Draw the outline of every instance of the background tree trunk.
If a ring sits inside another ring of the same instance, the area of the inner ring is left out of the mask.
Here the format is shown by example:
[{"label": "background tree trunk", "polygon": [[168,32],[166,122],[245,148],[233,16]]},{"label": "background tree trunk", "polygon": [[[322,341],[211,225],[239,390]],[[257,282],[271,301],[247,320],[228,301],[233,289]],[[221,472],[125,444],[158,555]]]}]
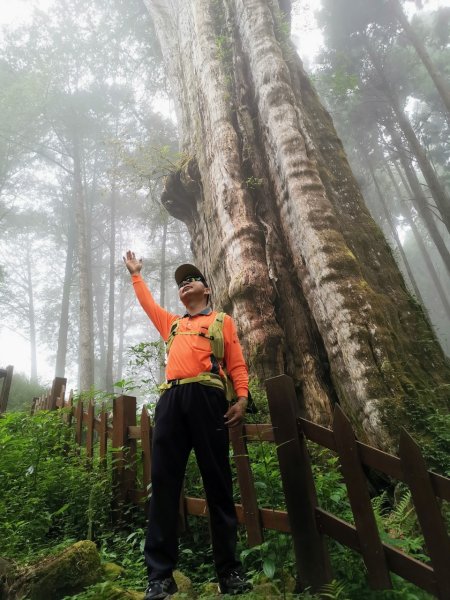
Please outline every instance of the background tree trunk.
[{"label": "background tree trunk", "polygon": [[56,356],[55,377],[64,377],[65,375],[69,321],[70,292],[72,283],[73,271],[73,262],[75,246],[75,223],[73,217],[73,211],[70,209],[68,220],[67,248],[62,298],[61,303],[61,310],[59,323],[57,349]]},{"label": "background tree trunk", "polygon": [[377,180],[375,172],[370,160],[368,157],[366,157],[367,167],[370,173],[376,191],[383,215],[390,230],[390,232],[395,242],[396,248],[401,256],[403,263],[408,275],[413,290],[416,297],[423,307],[425,307],[425,305],[407,257],[403,249],[396,226],[395,222],[386,202],[384,195]]},{"label": "background tree trunk", "polygon": [[38,381],[37,368],[36,330],[36,322],[34,304],[34,293],[32,276],[31,253],[31,242],[28,238],[27,242],[26,253],[26,286],[28,297],[28,308],[29,328],[30,350],[30,382],[34,383]]},{"label": "background tree trunk", "polygon": [[77,229],[77,239],[79,282],[79,308],[80,314],[79,337],[79,383],[81,391],[85,391],[94,386],[94,359],[93,336],[93,313],[92,282],[90,252],[90,238],[87,233],[87,218],[81,167],[81,153],[76,131],[73,138],[74,178],[75,210]]},{"label": "background tree trunk", "polygon": [[413,205],[424,222],[450,276],[450,252],[437,226],[433,213],[425,196],[416,172],[407,154],[402,145],[400,137],[393,131],[391,131],[392,138],[397,149],[400,162],[403,170],[406,176],[407,182],[404,183],[405,187],[410,193],[409,195]]},{"label": "background tree trunk", "polygon": [[450,87],[445,79],[438,70],[432,60],[422,40],[410,24],[404,12],[399,0],[391,0],[391,4],[398,20],[404,31],[409,41],[416,51],[433,82],[447,111],[446,119],[450,119]]},{"label": "background tree trunk", "polygon": [[117,193],[115,181],[112,186],[111,195],[110,218],[110,231],[109,254],[109,284],[108,307],[107,353],[106,356],[106,371],[105,375],[106,385],[106,391],[113,393],[113,369],[114,347],[114,330],[115,308],[115,263],[116,241],[116,199]]},{"label": "background tree trunk", "polygon": [[277,0],[201,0],[179,1],[146,0],[160,40],[177,102],[183,149],[190,158],[186,165],[168,178],[162,200],[170,213],[186,222],[191,235],[194,257],[212,285],[215,304],[234,314],[251,368],[262,379],[285,371],[295,378],[301,407],[315,420],[327,423],[333,402],[339,400],[363,440],[391,448],[400,424],[413,425],[410,403],[431,403],[423,388],[435,389],[434,403],[441,406],[448,402],[445,385],[450,373],[441,350],[420,307],[411,299],[385,240],[368,213],[328,113],[324,110],[294,51]]},{"label": "background tree trunk", "polygon": [[439,179],[423,148],[392,87],[384,74],[383,66],[375,50],[373,49],[368,39],[365,45],[371,61],[376,69],[384,93],[389,102],[394,113],[400,128],[403,133],[428,185],[428,187],[449,233],[450,233],[450,199]]}]

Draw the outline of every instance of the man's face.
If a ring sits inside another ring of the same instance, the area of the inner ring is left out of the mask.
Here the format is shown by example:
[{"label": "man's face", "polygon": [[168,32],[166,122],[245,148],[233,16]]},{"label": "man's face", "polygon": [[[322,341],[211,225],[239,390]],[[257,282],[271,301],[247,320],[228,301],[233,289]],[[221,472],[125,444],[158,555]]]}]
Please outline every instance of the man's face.
[{"label": "man's face", "polygon": [[207,304],[210,291],[201,278],[197,276],[188,276],[178,285],[179,291],[179,297],[181,301],[184,305],[193,300],[201,300],[203,297],[205,300],[205,305]]}]

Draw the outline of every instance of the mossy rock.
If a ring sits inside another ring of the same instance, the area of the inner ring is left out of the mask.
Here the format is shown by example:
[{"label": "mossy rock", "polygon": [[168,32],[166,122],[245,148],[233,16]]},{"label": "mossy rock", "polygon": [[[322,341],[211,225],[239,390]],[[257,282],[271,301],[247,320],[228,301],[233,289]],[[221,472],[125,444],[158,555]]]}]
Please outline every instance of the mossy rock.
[{"label": "mossy rock", "polygon": [[107,562],[109,563],[102,563],[103,579],[110,581],[115,581],[125,574],[125,569],[121,566],[114,563]]},{"label": "mossy rock", "polygon": [[16,568],[14,564],[0,557],[0,600],[7,600],[7,581],[14,579]]},{"label": "mossy rock", "polygon": [[180,600],[184,599],[189,600],[197,599],[197,595],[194,590],[191,580],[180,571],[176,570],[173,575],[178,587],[178,592],[172,596],[176,600]]},{"label": "mossy rock", "polygon": [[133,590],[128,590],[115,586],[111,586],[101,590],[101,595],[98,596],[103,600],[144,600],[144,592],[140,592]]},{"label": "mossy rock", "polygon": [[214,583],[211,582],[204,584],[201,589],[201,592],[199,596],[199,599],[205,600],[209,598],[215,598],[221,596],[218,591],[218,587],[217,583]]},{"label": "mossy rock", "polygon": [[[144,600],[144,591],[127,590],[119,587],[110,582],[107,587],[102,589],[101,596],[101,600]],[[191,582],[189,578],[179,571],[175,571],[173,575],[178,587],[178,592],[170,597],[174,600],[196,600],[197,596],[194,590]],[[119,576],[124,572],[123,568],[113,563],[107,563],[103,565],[104,574],[106,567],[106,571],[113,575],[116,574]]]},{"label": "mossy rock", "polygon": [[[285,583],[286,591],[285,595],[274,582],[269,580],[265,580],[259,583],[255,584],[252,590],[238,597],[243,600],[278,600],[281,598],[288,600],[297,600],[303,596],[292,593],[295,585],[295,580],[289,577],[289,581]],[[216,599],[229,600],[235,597],[228,594],[223,595],[219,593],[217,583],[207,583],[202,586],[202,590],[199,596],[199,600],[212,600]],[[311,599],[314,597],[306,593],[305,598]]]},{"label": "mossy rock", "polygon": [[32,600],[59,600],[66,596],[74,595],[87,587],[96,583],[101,577],[102,572],[99,554],[94,543],[90,541],[80,541],[67,548],[58,555],[47,558],[43,561],[25,570],[20,575],[9,588],[8,595],[9,600],[19,600],[23,599]]}]

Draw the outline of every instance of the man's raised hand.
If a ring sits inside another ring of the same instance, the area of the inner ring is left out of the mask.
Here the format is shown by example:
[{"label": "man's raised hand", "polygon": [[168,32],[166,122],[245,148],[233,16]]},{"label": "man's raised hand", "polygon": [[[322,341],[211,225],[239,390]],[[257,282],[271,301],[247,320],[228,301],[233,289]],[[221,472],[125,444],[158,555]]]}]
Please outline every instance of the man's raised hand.
[{"label": "man's raised hand", "polygon": [[128,250],[123,258],[123,260],[127,268],[131,275],[135,274],[139,274],[142,268],[143,264],[142,258],[138,260],[135,256],[135,253],[129,250]]}]

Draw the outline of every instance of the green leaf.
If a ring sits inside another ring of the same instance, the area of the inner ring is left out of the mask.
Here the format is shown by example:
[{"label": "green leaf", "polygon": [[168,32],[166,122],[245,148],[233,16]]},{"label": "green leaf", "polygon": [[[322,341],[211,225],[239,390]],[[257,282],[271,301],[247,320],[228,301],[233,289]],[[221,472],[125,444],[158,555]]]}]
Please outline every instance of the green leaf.
[{"label": "green leaf", "polygon": [[266,558],[263,562],[263,570],[265,575],[270,579],[274,578],[275,570],[275,563],[271,560]]}]

